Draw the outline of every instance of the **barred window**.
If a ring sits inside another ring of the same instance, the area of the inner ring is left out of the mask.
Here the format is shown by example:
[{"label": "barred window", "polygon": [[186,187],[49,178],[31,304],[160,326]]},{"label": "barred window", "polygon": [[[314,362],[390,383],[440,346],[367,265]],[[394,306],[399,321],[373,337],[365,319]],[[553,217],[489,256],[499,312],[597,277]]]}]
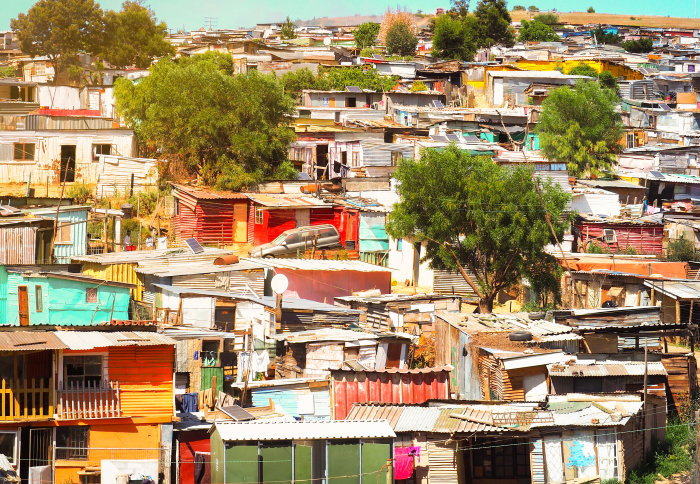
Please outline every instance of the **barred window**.
[{"label": "barred window", "polygon": [[86,460],[88,456],[89,438],[89,426],[68,426],[64,427],[58,427],[56,431],[56,459],[82,460]]}]

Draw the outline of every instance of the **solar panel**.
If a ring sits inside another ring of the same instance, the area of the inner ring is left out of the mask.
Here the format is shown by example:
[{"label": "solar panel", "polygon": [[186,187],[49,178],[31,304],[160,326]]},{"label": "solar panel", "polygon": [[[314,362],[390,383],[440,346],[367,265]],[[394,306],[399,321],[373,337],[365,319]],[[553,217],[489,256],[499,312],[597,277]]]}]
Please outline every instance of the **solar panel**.
[{"label": "solar panel", "polygon": [[347,92],[360,93],[362,93],[363,92],[361,88],[357,86],[346,86],[345,88]]},{"label": "solar panel", "polygon": [[453,141],[458,142],[460,141],[460,136],[456,134],[448,134],[447,137],[449,141]]},{"label": "solar panel", "polygon": [[185,244],[190,248],[193,254],[198,254],[204,252],[204,249],[198,241],[194,238],[189,238],[184,240]]},{"label": "solar panel", "polygon": [[430,137],[433,141],[444,142],[448,142],[450,141],[447,136],[441,135],[431,135]]},{"label": "solar panel", "polygon": [[650,171],[650,174],[654,175],[654,176],[659,178],[663,178],[664,176],[661,172],[657,171]]},{"label": "solar panel", "polygon": [[669,111],[672,109],[665,103],[661,103],[657,106],[660,106],[658,107],[664,111]]},{"label": "solar panel", "polygon": [[375,60],[384,60],[383,56],[377,54],[373,54],[372,57]]},{"label": "solar panel", "polygon": [[439,108],[443,108],[446,106],[441,102],[443,101],[437,100],[433,100],[432,105],[433,103],[433,107]]}]

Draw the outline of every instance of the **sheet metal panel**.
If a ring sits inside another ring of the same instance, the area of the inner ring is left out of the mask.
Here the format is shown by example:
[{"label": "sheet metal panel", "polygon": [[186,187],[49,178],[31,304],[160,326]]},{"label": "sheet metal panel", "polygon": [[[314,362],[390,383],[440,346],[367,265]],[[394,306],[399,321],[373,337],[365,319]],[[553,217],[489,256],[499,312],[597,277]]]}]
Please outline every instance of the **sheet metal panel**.
[{"label": "sheet metal panel", "polygon": [[383,420],[365,421],[281,422],[271,422],[262,420],[247,422],[218,422],[214,424],[223,441],[253,441],[331,439],[387,438],[394,438],[396,435],[387,422]]},{"label": "sheet metal panel", "polygon": [[0,227],[0,264],[7,265],[12,265],[35,264],[36,244],[36,228],[29,226],[7,226],[5,227]]}]

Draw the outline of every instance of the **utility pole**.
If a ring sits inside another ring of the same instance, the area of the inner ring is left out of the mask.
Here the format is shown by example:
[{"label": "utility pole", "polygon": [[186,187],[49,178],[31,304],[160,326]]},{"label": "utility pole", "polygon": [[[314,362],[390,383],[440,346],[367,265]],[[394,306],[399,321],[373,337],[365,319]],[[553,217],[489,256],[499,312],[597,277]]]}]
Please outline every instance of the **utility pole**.
[{"label": "utility pole", "polygon": [[215,28],[217,23],[217,18],[215,17],[204,17],[205,23],[205,27],[208,23],[208,30],[211,31],[212,31],[214,26]]}]

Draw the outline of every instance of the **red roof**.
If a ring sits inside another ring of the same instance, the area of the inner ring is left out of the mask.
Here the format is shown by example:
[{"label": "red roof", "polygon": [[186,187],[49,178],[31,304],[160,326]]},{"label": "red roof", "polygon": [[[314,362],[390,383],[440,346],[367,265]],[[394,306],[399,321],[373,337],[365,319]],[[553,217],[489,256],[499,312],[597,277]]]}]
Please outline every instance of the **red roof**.
[{"label": "red roof", "polygon": [[66,109],[58,109],[43,108],[36,110],[37,114],[45,115],[58,116],[66,116],[89,117],[100,117],[101,115],[100,110],[94,110],[78,109],[74,110]]},{"label": "red roof", "polygon": [[247,195],[241,192],[223,191],[214,190],[202,187],[202,188],[193,187],[177,184],[172,185],[178,190],[186,193],[197,199],[221,199],[225,200],[236,199],[248,199]]}]

